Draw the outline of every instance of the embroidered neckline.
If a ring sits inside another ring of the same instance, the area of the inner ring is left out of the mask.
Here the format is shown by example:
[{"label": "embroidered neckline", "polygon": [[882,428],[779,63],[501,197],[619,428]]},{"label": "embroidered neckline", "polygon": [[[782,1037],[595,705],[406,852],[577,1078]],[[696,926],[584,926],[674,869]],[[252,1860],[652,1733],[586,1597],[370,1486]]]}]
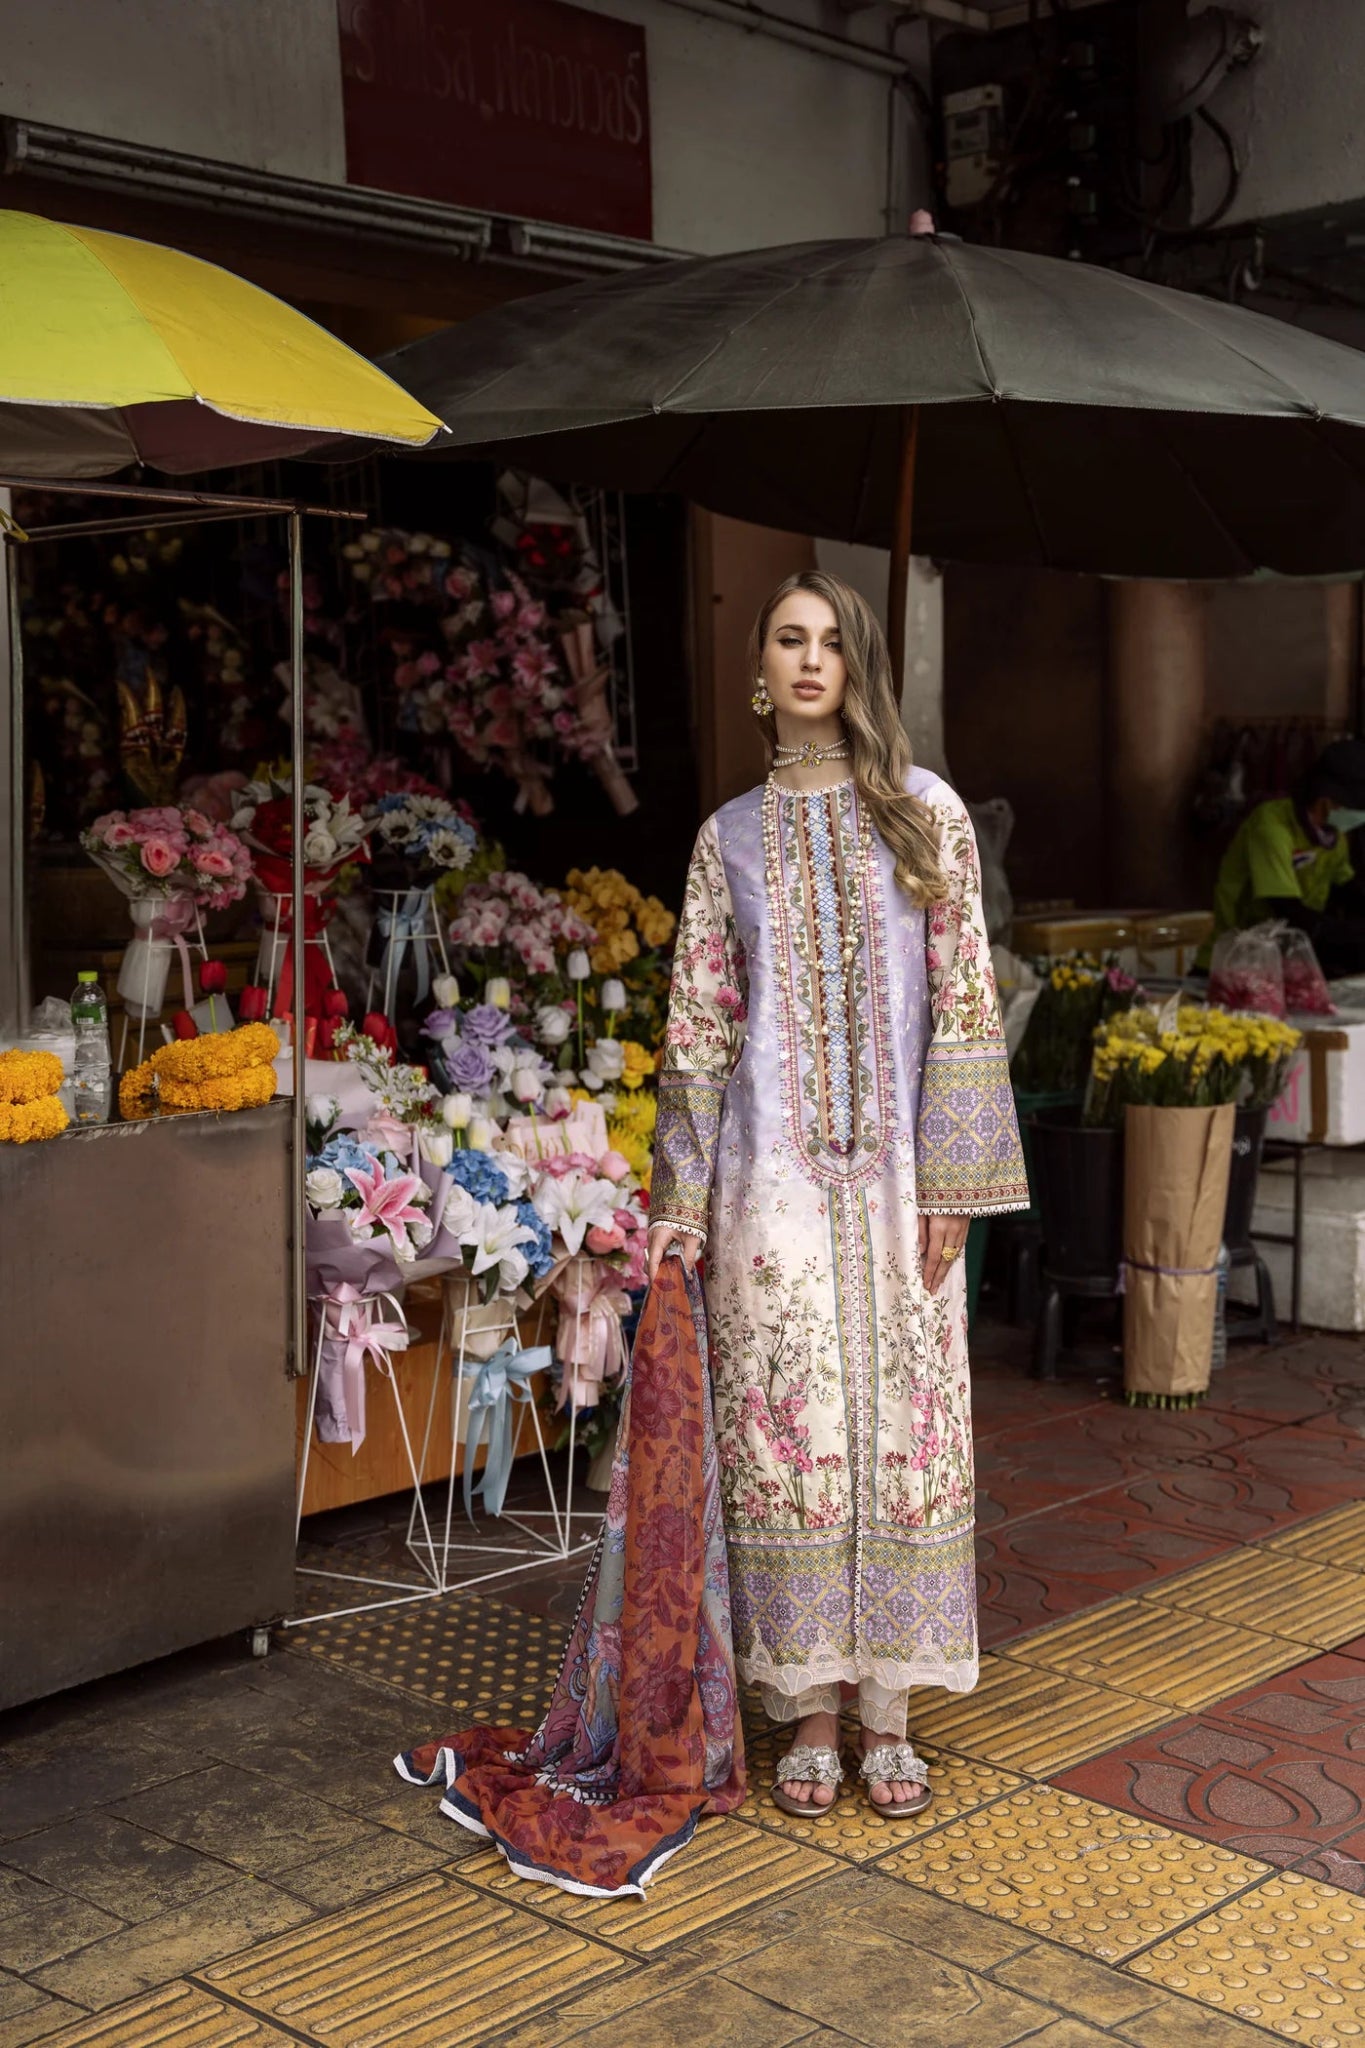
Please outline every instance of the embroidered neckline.
[{"label": "embroidered neckline", "polygon": [[791,788],[777,781],[775,775],[769,774],[768,785],[777,791],[779,796],[802,800],[819,797],[829,796],[854,787],[855,779],[852,775],[845,777],[834,783],[816,789],[804,790]]}]

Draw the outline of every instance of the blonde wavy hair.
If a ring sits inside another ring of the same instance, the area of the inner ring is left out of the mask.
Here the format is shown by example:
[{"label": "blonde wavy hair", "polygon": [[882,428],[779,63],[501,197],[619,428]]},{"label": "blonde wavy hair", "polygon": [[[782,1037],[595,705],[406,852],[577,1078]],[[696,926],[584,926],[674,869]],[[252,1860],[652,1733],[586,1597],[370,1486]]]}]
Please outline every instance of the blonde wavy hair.
[{"label": "blonde wavy hair", "polygon": [[[945,898],[948,886],[941,866],[938,830],[931,809],[904,788],[913,758],[893,690],[889,652],[880,624],[862,596],[835,576],[816,570],[794,573],[777,586],[760,610],[749,640],[749,673],[759,677],[771,621],[780,604],[795,591],[807,592],[826,600],[836,615],[847,679],[841,715],[850,744],[852,772],[859,800],[895,858],[895,880],[913,904],[920,906]],[[771,764],[776,744],[775,715],[772,710],[757,715]]]}]

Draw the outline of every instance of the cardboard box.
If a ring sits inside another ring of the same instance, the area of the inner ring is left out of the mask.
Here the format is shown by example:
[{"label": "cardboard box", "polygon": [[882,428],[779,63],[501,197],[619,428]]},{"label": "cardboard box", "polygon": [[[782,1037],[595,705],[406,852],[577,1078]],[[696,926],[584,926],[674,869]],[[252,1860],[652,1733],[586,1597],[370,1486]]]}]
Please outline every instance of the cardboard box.
[{"label": "cardboard box", "polygon": [[1297,1018],[1289,1020],[1304,1032],[1304,1042],[1290,1066],[1284,1091],[1269,1113],[1267,1137],[1345,1146],[1365,1143],[1365,1011],[1342,1011],[1335,1019]]},{"label": "cardboard box", "polygon": [[1159,912],[1139,918],[1136,923],[1139,973],[1144,976],[1181,978],[1193,969],[1199,949],[1212,937],[1214,921],[1211,910]]},{"label": "cardboard box", "polygon": [[[1304,1160],[1304,1192],[1301,1319],[1307,1325],[1339,1331],[1365,1331],[1365,1155],[1312,1153]],[[1293,1162],[1283,1161],[1262,1168],[1252,1228],[1290,1235],[1293,1222]],[[1277,1316],[1287,1322],[1292,1302],[1291,1246],[1257,1242],[1274,1284]],[[1229,1295],[1233,1301],[1249,1303],[1255,1299],[1253,1278],[1244,1267],[1229,1274]]]},{"label": "cardboard box", "polygon": [[1138,969],[1138,919],[1154,914],[1117,911],[1076,911],[1015,919],[1012,928],[1012,951],[1026,957],[1054,957],[1074,952],[1087,952],[1102,956],[1117,955],[1120,967],[1135,975]]}]

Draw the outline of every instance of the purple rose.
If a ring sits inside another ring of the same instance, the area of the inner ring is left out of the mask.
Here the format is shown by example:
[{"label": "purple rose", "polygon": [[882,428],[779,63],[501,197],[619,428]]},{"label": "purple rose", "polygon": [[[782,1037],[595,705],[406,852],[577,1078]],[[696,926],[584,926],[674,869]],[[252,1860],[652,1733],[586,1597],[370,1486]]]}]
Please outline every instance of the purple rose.
[{"label": "purple rose", "polygon": [[466,1038],[447,1046],[443,1060],[452,1091],[483,1094],[491,1087],[494,1070],[486,1048],[472,1043]]},{"label": "purple rose", "polygon": [[448,1008],[440,1008],[431,1010],[421,1027],[424,1034],[438,1040],[442,1040],[450,1036],[456,1031],[459,1021],[458,1012]]},{"label": "purple rose", "polygon": [[490,1004],[480,1004],[471,1008],[463,1017],[463,1034],[465,1039],[481,1046],[492,1047],[501,1044],[512,1031],[513,1026],[507,1013]]}]

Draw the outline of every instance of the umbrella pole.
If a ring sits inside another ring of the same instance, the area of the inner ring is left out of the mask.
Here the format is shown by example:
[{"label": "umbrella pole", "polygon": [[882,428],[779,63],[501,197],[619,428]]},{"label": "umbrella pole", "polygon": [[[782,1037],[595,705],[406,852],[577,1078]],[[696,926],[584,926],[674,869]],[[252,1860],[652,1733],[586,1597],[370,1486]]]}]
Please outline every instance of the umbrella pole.
[{"label": "umbrella pole", "polygon": [[911,406],[901,412],[898,486],[893,523],[887,607],[887,638],[891,664],[893,686],[898,703],[903,699],[906,649],[905,628],[912,532],[919,407]]},{"label": "umbrella pole", "polygon": [[290,1368],[293,1377],[302,1377],[309,1371],[306,1236],[307,1219],[304,1192],[306,1164],[306,1050],[305,1035],[306,959],[303,848],[306,831],[304,766],[305,748],[303,563],[303,519],[297,506],[289,515],[290,694],[292,832],[291,897],[293,989],[281,994],[293,1008],[292,1049],[293,1088],[290,1192],[292,1309]]}]

